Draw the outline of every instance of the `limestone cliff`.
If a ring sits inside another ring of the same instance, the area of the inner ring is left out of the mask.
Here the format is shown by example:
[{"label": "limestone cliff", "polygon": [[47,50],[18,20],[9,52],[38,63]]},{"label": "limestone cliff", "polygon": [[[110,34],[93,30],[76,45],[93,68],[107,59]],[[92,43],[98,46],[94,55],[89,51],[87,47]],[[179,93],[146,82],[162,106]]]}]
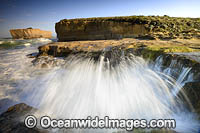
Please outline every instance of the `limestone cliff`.
[{"label": "limestone cliff", "polygon": [[13,38],[14,39],[18,39],[22,38],[24,39],[39,38],[51,38],[52,36],[52,32],[48,31],[46,31],[38,29],[26,28],[28,29],[12,29],[11,28],[10,33]]},{"label": "limestone cliff", "polygon": [[71,21],[61,22],[56,24],[56,31],[59,41],[64,41],[83,40],[97,40],[101,39],[102,40],[111,39],[115,39],[133,37],[137,37],[140,35],[144,35],[149,32],[145,29],[144,25],[138,24],[131,24],[128,22],[120,22],[104,21],[96,23],[97,22],[89,21],[82,21],[76,20],[78,21]]},{"label": "limestone cliff", "polygon": [[55,28],[57,35],[59,41],[63,41],[86,40],[100,40],[111,39],[132,38],[142,38],[153,39],[157,38],[162,39],[169,39],[182,38],[186,39],[195,38],[200,38],[200,18],[177,18],[165,16],[161,17],[157,16],[129,16],[127,17],[113,17],[93,18],[71,19],[66,19],[59,21],[61,22],[56,23]]}]

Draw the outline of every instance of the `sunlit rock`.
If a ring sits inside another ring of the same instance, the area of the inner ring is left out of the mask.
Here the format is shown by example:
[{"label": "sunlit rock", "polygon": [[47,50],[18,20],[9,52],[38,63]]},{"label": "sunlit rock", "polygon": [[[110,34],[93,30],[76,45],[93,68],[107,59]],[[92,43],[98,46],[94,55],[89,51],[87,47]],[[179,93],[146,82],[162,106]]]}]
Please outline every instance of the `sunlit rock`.
[{"label": "sunlit rock", "polygon": [[52,36],[52,32],[48,31],[46,31],[38,29],[26,28],[28,29],[12,29],[11,28],[10,33],[13,39],[21,39],[21,38],[25,39],[40,38],[51,38]]},{"label": "sunlit rock", "polygon": [[178,18],[163,16],[123,16],[121,17],[102,17],[92,18],[70,19],[64,19],[56,23],[55,28],[57,35],[59,41],[63,41],[86,40],[100,40],[128,38],[132,38],[153,39],[173,39],[178,38],[187,39],[196,38],[200,38],[200,30],[199,19],[185,18]]}]

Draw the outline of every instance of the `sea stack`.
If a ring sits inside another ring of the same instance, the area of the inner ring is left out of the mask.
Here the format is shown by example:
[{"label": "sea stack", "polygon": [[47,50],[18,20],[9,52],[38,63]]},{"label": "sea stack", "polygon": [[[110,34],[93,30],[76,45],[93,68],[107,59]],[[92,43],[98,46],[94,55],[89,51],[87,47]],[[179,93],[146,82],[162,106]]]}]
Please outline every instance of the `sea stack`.
[{"label": "sea stack", "polygon": [[52,32],[50,31],[46,31],[38,29],[28,28],[26,29],[12,29],[11,28],[10,33],[13,39],[25,39],[40,38],[51,38],[52,36]]}]

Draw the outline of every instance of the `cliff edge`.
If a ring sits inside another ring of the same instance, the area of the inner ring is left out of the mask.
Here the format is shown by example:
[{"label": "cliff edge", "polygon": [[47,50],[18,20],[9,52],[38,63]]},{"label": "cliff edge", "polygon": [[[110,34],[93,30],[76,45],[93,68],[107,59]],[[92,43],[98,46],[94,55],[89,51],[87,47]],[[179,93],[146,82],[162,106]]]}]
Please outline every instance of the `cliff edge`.
[{"label": "cliff edge", "polygon": [[132,38],[155,39],[174,39],[178,38],[183,39],[200,38],[200,18],[181,18],[165,16],[127,16],[125,17],[106,17],[92,18],[70,19],[66,19],[62,20],[55,25],[55,29],[58,37],[58,41],[65,41],[86,40],[104,40],[111,39]]}]

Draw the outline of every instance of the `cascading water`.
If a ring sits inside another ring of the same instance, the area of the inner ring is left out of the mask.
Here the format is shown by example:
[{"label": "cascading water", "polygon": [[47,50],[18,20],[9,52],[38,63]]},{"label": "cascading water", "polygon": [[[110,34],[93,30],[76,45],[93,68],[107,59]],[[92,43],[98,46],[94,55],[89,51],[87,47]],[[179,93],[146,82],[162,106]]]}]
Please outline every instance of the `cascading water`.
[{"label": "cascading water", "polygon": [[[178,94],[185,83],[192,80],[192,73],[190,73],[191,68],[176,65],[177,61],[172,61],[170,66],[166,68],[162,67],[163,61],[162,56],[158,57],[154,64],[149,63],[142,58],[133,55],[124,57],[123,53],[117,57],[118,61],[112,56],[117,53],[113,53],[108,57],[107,53],[110,49],[105,49],[105,54],[102,54],[98,60],[89,57],[85,57],[81,55],[77,56],[73,55],[65,59],[55,59],[57,63],[56,67],[44,68],[39,67],[49,58],[45,58],[35,62],[35,66],[31,63],[32,59],[26,57],[25,55],[36,51],[36,46],[42,45],[40,39],[38,44],[35,46],[29,45],[25,45],[26,47],[20,49],[4,50],[0,52],[1,57],[4,57],[0,61],[1,66],[0,67],[1,73],[0,78],[1,88],[1,99],[6,98],[15,101],[14,103],[24,102],[39,109],[38,115],[48,115],[54,118],[70,119],[71,118],[84,119],[88,116],[98,116],[102,118],[107,115],[111,118],[128,119],[176,119],[176,127],[175,131],[189,133],[197,132],[199,127],[199,122],[194,114],[189,109],[185,107],[182,101],[177,94]],[[82,132],[83,130],[74,130],[73,131]],[[105,130],[101,129],[96,131],[101,132]],[[113,132],[118,130],[108,130]]]},{"label": "cascading water", "polygon": [[[98,116],[101,118],[108,116],[113,119],[174,119],[176,120],[176,127],[175,131],[180,132],[197,132],[199,127],[199,123],[196,119],[194,114],[191,113],[184,107],[182,102],[177,95],[177,88],[181,88],[180,81],[176,83],[172,78],[165,74],[157,71],[155,66],[153,70],[148,63],[140,57],[134,56],[127,58],[122,56],[119,63],[114,65],[110,63],[110,59],[104,56],[100,57],[99,61],[96,61],[90,58],[76,57],[68,57],[66,63],[66,67],[56,68],[32,82],[31,86],[36,86],[30,89],[30,85],[27,89],[29,96],[29,104],[38,107],[40,112],[42,112],[54,118],[79,119],[85,119],[89,116],[93,117]],[[187,75],[188,70],[182,72]]]}]

